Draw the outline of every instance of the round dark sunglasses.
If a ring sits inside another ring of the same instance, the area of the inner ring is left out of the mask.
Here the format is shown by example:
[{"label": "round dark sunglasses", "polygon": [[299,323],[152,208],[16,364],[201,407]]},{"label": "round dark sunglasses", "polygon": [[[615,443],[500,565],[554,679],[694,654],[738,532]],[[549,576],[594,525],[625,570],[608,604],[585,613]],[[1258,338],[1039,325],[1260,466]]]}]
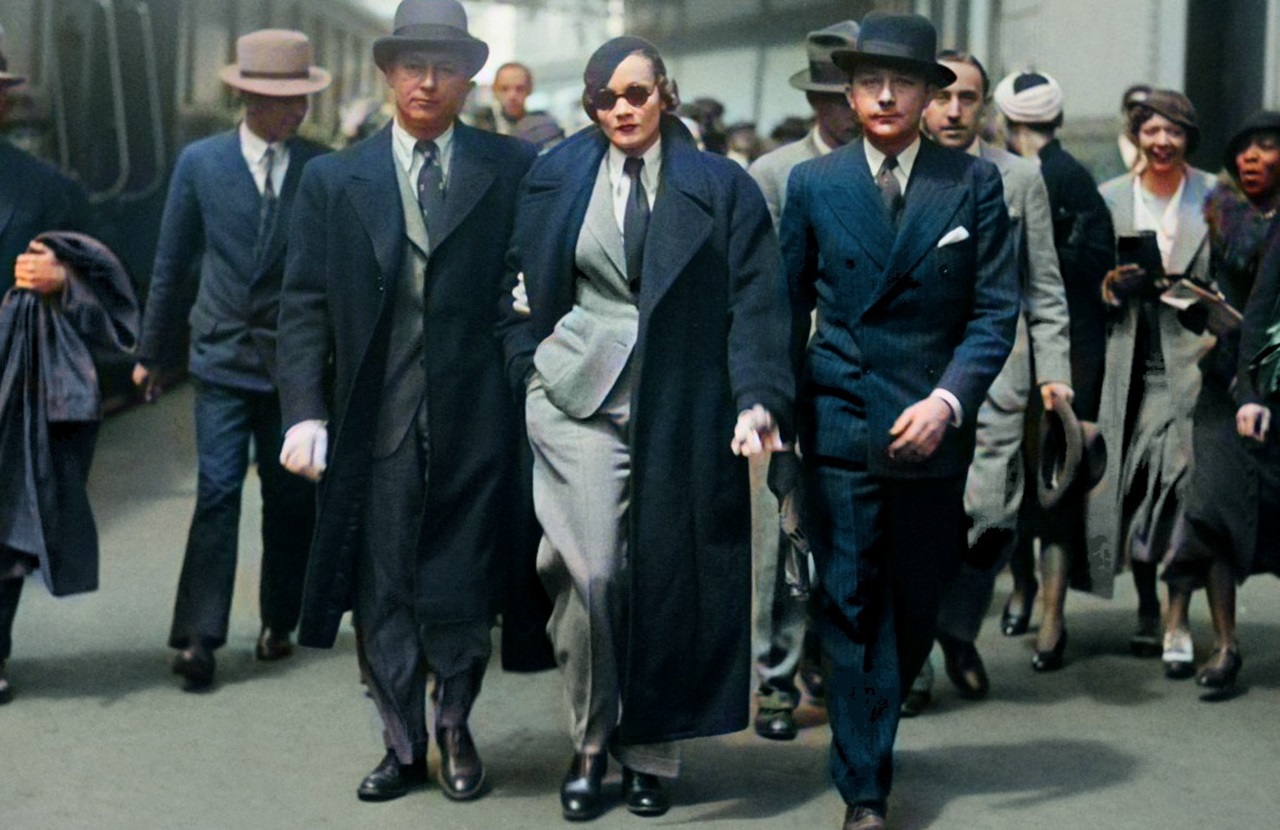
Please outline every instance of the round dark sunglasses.
[{"label": "round dark sunglasses", "polygon": [[602,88],[593,93],[591,99],[592,104],[598,111],[609,111],[614,108],[619,98],[623,98],[633,107],[642,107],[648,100],[653,93],[655,87],[647,87],[641,84],[632,84],[627,86],[622,93],[618,93],[608,88]]}]

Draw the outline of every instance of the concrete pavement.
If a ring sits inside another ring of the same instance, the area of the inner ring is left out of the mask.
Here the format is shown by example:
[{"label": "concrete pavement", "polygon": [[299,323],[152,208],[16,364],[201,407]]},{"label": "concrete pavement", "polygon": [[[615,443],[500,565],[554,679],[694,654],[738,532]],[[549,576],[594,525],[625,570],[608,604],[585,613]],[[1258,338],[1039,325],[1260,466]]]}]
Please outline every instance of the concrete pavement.
[{"label": "concrete pavement", "polygon": [[[279,664],[257,664],[251,654],[256,633],[257,480],[249,477],[242,527],[241,565],[229,644],[219,654],[218,684],[207,694],[185,694],[169,671],[165,640],[195,486],[190,389],[179,388],[153,405],[117,415],[104,425],[91,486],[103,548],[102,590],[83,597],[53,600],[36,580],[28,584],[18,616],[10,673],[17,699],[0,710],[0,828],[7,830],[113,830],[331,828],[466,830],[562,828],[556,792],[570,753],[559,676],[490,673],[472,720],[492,788],[478,803],[452,804],[434,787],[387,804],[360,804],[353,790],[382,754],[377,718],[359,683],[349,628],[332,651],[305,651]],[[1003,639],[990,621],[979,643],[993,684],[990,700],[962,702],[940,671],[933,709],[902,725],[890,828],[1103,828],[1118,830],[1276,827],[1280,801],[1280,585],[1261,577],[1241,589],[1242,695],[1224,703],[1202,703],[1192,682],[1167,682],[1157,661],[1135,660],[1126,649],[1136,605],[1127,579],[1114,603],[1073,594],[1069,599],[1067,668],[1042,676],[1030,671],[1031,639]],[[839,828],[844,808],[826,778],[827,731],[821,709],[803,707],[806,728],[797,742],[769,743],[748,732],[688,744],[684,776],[671,789],[676,806],[665,817],[644,820],[618,806],[589,826],[606,830],[692,825],[720,828]],[[1202,596],[1192,608],[1197,644],[1205,650],[1211,639]],[[616,794],[618,770],[608,780]]]}]

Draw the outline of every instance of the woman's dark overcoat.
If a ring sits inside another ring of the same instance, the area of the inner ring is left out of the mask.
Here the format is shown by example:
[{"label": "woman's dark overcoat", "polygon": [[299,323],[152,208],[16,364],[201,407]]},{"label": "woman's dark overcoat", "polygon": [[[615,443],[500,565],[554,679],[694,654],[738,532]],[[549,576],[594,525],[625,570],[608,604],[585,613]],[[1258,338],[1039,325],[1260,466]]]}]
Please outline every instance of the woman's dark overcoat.
[{"label": "woman's dark overcoat", "polygon": [[[621,739],[628,743],[646,743],[724,733],[745,728],[748,716],[750,650],[750,513],[747,462],[729,451],[737,412],[760,403],[785,424],[789,421],[794,385],[788,362],[789,312],[777,244],[764,200],[752,180],[730,160],[698,151],[686,129],[673,116],[662,117],[663,164],[660,185],[647,233],[639,303],[639,336],[632,359],[641,367],[632,400],[632,464],[628,587],[630,596],[623,674]],[[508,266],[510,286],[523,271],[532,314],[516,315],[507,296],[504,329],[508,379],[519,392],[531,369],[534,350],[574,304],[574,251],[597,173],[608,144],[602,130],[590,127],[541,156],[523,183]]]}]

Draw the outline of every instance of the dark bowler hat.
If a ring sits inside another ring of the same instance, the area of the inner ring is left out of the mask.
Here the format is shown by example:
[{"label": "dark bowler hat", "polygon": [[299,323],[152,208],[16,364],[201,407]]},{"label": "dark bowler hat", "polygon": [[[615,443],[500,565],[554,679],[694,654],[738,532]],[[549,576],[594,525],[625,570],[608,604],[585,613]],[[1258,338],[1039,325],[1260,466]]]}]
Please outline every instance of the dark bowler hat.
[{"label": "dark bowler hat", "polygon": [[1237,175],[1235,157],[1245,149],[1256,133],[1274,133],[1280,136],[1280,112],[1263,110],[1252,115],[1237,131],[1228,142],[1224,157],[1224,166],[1233,176]]},{"label": "dark bowler hat", "polygon": [[856,44],[860,26],[855,21],[846,20],[808,34],[806,40],[808,68],[795,73],[788,81],[793,88],[805,91],[832,93],[844,93],[848,84],[848,75],[833,63],[831,56],[836,48],[853,48]]},{"label": "dark bowler hat", "polygon": [[468,77],[474,76],[483,66],[488,58],[489,48],[487,44],[469,34],[465,9],[457,0],[402,0],[395,13],[392,35],[377,39],[373,45],[374,59],[379,68],[386,71],[400,52],[409,49],[441,49],[461,56],[466,62],[466,73]]},{"label": "dark bowler hat", "polygon": [[1069,403],[1058,397],[1053,407],[1042,414],[1040,425],[1039,457],[1035,465],[1037,493],[1041,506],[1047,509],[1056,506],[1077,479],[1085,492],[1096,486],[1103,476],[1106,465],[1106,444],[1095,423],[1080,421]]},{"label": "dark bowler hat", "polygon": [[[8,62],[3,52],[0,52],[0,89],[20,84],[26,81],[25,77],[12,73],[8,72]],[[0,34],[4,30],[0,28]]]},{"label": "dark bowler hat", "polygon": [[927,18],[914,14],[895,14],[876,11],[869,13],[863,18],[855,49],[835,49],[832,58],[837,65],[851,75],[857,67],[866,64],[906,70],[924,75],[927,81],[939,87],[947,87],[957,79],[954,72],[936,61],[937,34],[934,26]]}]

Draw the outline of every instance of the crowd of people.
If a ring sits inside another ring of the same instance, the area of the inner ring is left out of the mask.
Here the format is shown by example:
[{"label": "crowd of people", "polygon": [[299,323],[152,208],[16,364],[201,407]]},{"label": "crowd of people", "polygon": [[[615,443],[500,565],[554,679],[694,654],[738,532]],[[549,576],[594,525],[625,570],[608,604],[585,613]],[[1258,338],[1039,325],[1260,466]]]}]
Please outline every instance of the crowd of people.
[{"label": "crowd of people", "polygon": [[[683,740],[753,728],[763,739],[794,739],[802,692],[828,709],[831,778],[846,804],[844,830],[884,828],[899,718],[924,713],[932,697],[935,642],[949,680],[970,700],[990,692],[976,640],[1004,566],[1015,580],[999,624],[1008,637],[1026,634],[1040,598],[1033,671],[1052,672],[1067,663],[1067,588],[1111,596],[1117,573],[1131,570],[1138,597],[1133,653],[1162,658],[1166,675],[1229,696],[1243,664],[1235,627],[1236,585],[1255,573],[1280,574],[1280,451],[1272,428],[1280,371],[1280,112],[1259,112],[1233,134],[1217,175],[1189,166],[1201,131],[1194,105],[1179,91],[1136,86],[1124,94],[1126,173],[1098,185],[1056,138],[1066,111],[1064,90],[1047,72],[1016,71],[994,84],[977,56],[939,47],[926,17],[875,12],[809,34],[806,65],[789,80],[813,111],[802,135],[762,155],[750,131],[725,129],[710,100],[685,110],[659,49],[639,37],[614,37],[591,54],[582,77],[586,128],[565,138],[550,116],[525,110],[533,73],[517,62],[499,68],[492,130],[458,119],[489,47],[471,34],[457,0],[404,0],[372,52],[395,106],[389,125],[336,154],[296,137],[311,95],[331,82],[300,31],[264,30],[243,36],[221,77],[244,101],[240,126],[186,147],[172,175],[143,315],[112,253],[84,234],[84,191],[53,169],[0,141],[0,266],[14,282],[1,307],[0,704],[9,702],[10,634],[25,576],[37,571],[55,596],[97,588],[97,541],[85,490],[100,411],[88,348],[132,352],[140,389],[185,360],[194,383],[198,489],[168,643],[186,690],[210,689],[229,625],[243,481],[255,461],[263,497],[260,660],[288,659],[295,645],[330,648],[350,611],[361,674],[384,728],[384,756],[356,788],[361,801],[388,801],[427,785],[432,738],[442,794],[463,802],[486,792],[485,768],[467,722],[492,656],[491,629],[502,614],[504,667],[561,669],[572,754],[559,794],[565,820],[592,820],[608,808],[601,786],[611,756],[622,769],[624,806],[640,817],[665,814]],[[1187,608],[1204,587],[1216,636],[1210,657],[1197,669]],[[0,62],[0,93],[23,80]]]}]

